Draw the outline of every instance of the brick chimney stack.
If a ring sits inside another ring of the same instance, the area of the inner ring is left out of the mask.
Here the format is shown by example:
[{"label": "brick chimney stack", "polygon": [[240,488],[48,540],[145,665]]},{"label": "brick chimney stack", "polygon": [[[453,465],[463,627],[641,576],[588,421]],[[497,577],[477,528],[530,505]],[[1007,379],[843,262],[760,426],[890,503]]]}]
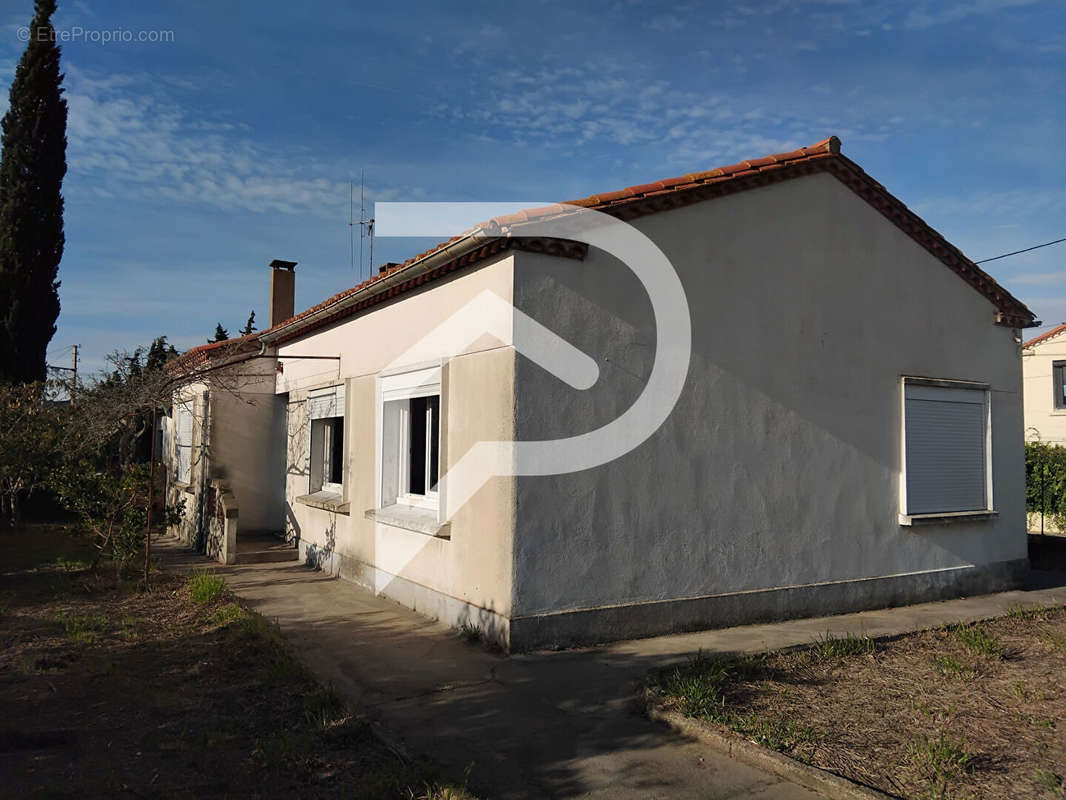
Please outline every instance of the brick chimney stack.
[{"label": "brick chimney stack", "polygon": [[270,263],[271,271],[270,310],[270,328],[294,316],[295,267],[298,262],[275,259]]}]

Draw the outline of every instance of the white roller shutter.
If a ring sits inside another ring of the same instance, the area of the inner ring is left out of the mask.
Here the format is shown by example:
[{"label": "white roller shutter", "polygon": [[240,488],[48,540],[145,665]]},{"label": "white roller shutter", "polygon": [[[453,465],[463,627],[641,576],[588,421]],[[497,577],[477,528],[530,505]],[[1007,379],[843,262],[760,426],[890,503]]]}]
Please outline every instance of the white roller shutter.
[{"label": "white roller shutter", "polygon": [[954,388],[916,384],[905,384],[906,513],[910,515],[988,510],[988,416],[987,393],[984,389]]},{"label": "white roller shutter", "polygon": [[308,418],[312,420],[344,416],[345,400],[345,385],[338,385],[327,390],[313,393],[308,398]]}]

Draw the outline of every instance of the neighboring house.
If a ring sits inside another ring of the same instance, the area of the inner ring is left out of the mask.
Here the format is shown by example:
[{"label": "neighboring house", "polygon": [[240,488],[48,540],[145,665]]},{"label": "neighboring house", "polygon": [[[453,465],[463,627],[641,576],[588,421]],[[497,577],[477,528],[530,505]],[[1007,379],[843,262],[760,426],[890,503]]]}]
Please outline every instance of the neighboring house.
[{"label": "neighboring house", "polygon": [[[293,317],[278,312],[253,346],[238,340],[224,358],[203,346],[183,356],[183,365],[231,360],[221,373],[275,374],[273,402],[263,393],[252,407],[220,399],[209,372],[193,390],[192,422],[177,420],[175,462],[181,492],[219,482],[200,522],[226,518],[225,497],[239,505],[239,526],[285,531],[309,562],[452,625],[471,624],[512,650],[574,644],[805,615],[827,614],[1001,589],[1019,584],[1027,570],[1019,330],[1038,324],[1029,310],[844,155],[835,137],[808,148],[575,201],[627,221],[657,244],[676,269],[691,310],[692,350],[686,381],[671,415],[648,440],[610,463],[568,474],[492,478],[460,508],[448,510],[435,485],[477,442],[547,440],[589,432],[618,418],[642,392],[656,355],[656,328],[647,293],[628,269],[602,251],[563,240],[521,237],[525,213],[494,222],[516,236],[492,239],[492,224],[451,240]],[[515,350],[511,329],[476,339],[456,355],[431,335],[414,358],[410,348],[487,289],[595,359],[600,377],[589,389],[575,390]],[[275,297],[291,291],[291,270],[274,270]]]},{"label": "neighboring house", "polygon": [[1066,446],[1066,322],[1028,341],[1022,347],[1022,362],[1024,386],[1024,414],[1026,439]]}]

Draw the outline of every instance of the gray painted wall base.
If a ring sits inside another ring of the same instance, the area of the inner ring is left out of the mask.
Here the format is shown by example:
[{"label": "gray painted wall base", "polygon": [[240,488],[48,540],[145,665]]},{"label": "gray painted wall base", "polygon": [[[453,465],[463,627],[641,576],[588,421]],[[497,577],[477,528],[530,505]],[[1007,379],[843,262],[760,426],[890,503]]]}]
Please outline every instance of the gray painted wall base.
[{"label": "gray painted wall base", "polygon": [[377,594],[389,598],[417,612],[456,628],[467,625],[479,627],[486,639],[512,652],[582,646],[605,642],[806,617],[825,616],[1009,590],[1023,585],[1029,572],[1028,559],[902,575],[849,580],[809,585],[525,616],[512,619],[375,568],[356,559],[331,553],[301,541],[299,545],[301,560]]},{"label": "gray painted wall base", "polygon": [[1028,558],[977,566],[961,567],[927,572],[708,596],[696,598],[606,607],[512,618],[510,622],[511,651],[566,647],[795,618],[823,616],[948,599],[961,596],[986,594],[1016,588],[1024,583],[1029,571]]}]

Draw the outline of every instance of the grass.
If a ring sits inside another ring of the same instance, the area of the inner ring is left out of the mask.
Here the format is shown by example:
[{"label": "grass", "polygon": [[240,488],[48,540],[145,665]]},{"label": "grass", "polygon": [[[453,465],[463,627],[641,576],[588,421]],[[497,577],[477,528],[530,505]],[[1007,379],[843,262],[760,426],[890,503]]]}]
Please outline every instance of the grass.
[{"label": "grass", "polygon": [[91,562],[83,559],[71,558],[64,556],[58,556],[52,563],[55,569],[65,572],[76,572],[85,570],[90,568]]},{"label": "grass", "polygon": [[959,781],[972,767],[974,759],[965,741],[943,733],[933,738],[927,734],[919,734],[912,739],[908,748],[908,754],[913,764],[928,782],[932,797],[947,797],[948,788]]},{"label": "grass", "polygon": [[872,653],[876,651],[876,644],[872,638],[867,635],[860,636],[849,633],[842,637],[835,636],[827,632],[825,636],[818,639],[812,647],[812,652],[821,659],[839,659],[857,655]]},{"label": "grass", "polygon": [[79,574],[76,539],[64,531],[46,535],[34,532],[32,557],[15,547],[0,551],[0,569],[5,578],[4,636],[0,638],[0,664],[7,665],[0,686],[0,716],[15,720],[3,738],[11,753],[32,753],[32,757],[10,758],[5,777],[5,796],[59,796],[75,785],[84,796],[223,797],[350,797],[389,800],[473,800],[463,782],[445,781],[436,765],[396,753],[357,710],[347,706],[336,688],[320,684],[285,640],[277,624],[237,604],[218,577],[205,572],[187,579],[164,571],[155,577],[153,592],[118,582],[111,570]]},{"label": "grass", "polygon": [[55,616],[54,621],[60,626],[67,637],[77,641],[88,643],[96,641],[101,633],[109,629],[110,625],[107,617],[101,614],[84,614],[80,615],[68,612],[63,612]]},{"label": "grass", "polygon": [[1066,781],[1062,776],[1051,770],[1047,769],[1038,769],[1034,772],[1033,779],[1034,783],[1039,787],[1043,789],[1053,797],[1059,798],[1066,797]]},{"label": "grass", "polygon": [[188,580],[188,586],[190,597],[196,604],[205,605],[212,604],[222,597],[226,591],[226,585],[224,579],[210,571],[205,570],[194,573]]},{"label": "grass", "polygon": [[484,634],[480,626],[465,622],[458,627],[458,636],[465,642],[472,644],[480,642],[484,638]]},{"label": "grass", "polygon": [[1015,605],[1008,608],[1007,615],[1010,619],[1021,621],[1030,621],[1038,618],[1043,610],[1041,607],[1035,606],[1024,607],[1026,606]]},{"label": "grass", "polygon": [[221,625],[228,625],[240,621],[249,615],[237,602],[231,602],[220,607],[211,613],[210,617],[211,621]]},{"label": "grass", "polygon": [[800,746],[815,743],[819,738],[812,728],[791,721],[762,716],[756,713],[738,714],[731,710],[726,701],[726,688],[739,676],[751,677],[760,673],[764,668],[763,658],[747,656],[730,660],[717,659],[698,654],[685,665],[668,673],[660,687],[660,692],[674,699],[686,715],[722,725],[747,738],[770,749],[795,753],[802,757]]},{"label": "grass", "polygon": [[1066,652],[1066,633],[1058,632],[1049,630],[1045,630],[1041,632],[1041,640],[1051,648],[1060,652]]},{"label": "grass", "polygon": [[933,657],[932,663],[937,672],[942,675],[960,678],[966,680],[973,680],[977,675],[977,671],[972,664],[951,653],[939,654]]},{"label": "grass", "polygon": [[993,635],[980,623],[973,624],[960,624],[952,626],[949,630],[965,647],[973,652],[989,656],[1001,660],[1005,654],[1003,646],[999,638]]},{"label": "grass", "polygon": [[662,705],[802,761],[907,800],[992,797],[1065,797],[1061,765],[1066,763],[1066,679],[1061,652],[1066,649],[1066,609],[1017,607],[999,618],[971,624],[951,625],[875,641],[865,635],[824,635],[807,648],[719,658],[700,653],[681,666],[654,675],[651,689]]}]

